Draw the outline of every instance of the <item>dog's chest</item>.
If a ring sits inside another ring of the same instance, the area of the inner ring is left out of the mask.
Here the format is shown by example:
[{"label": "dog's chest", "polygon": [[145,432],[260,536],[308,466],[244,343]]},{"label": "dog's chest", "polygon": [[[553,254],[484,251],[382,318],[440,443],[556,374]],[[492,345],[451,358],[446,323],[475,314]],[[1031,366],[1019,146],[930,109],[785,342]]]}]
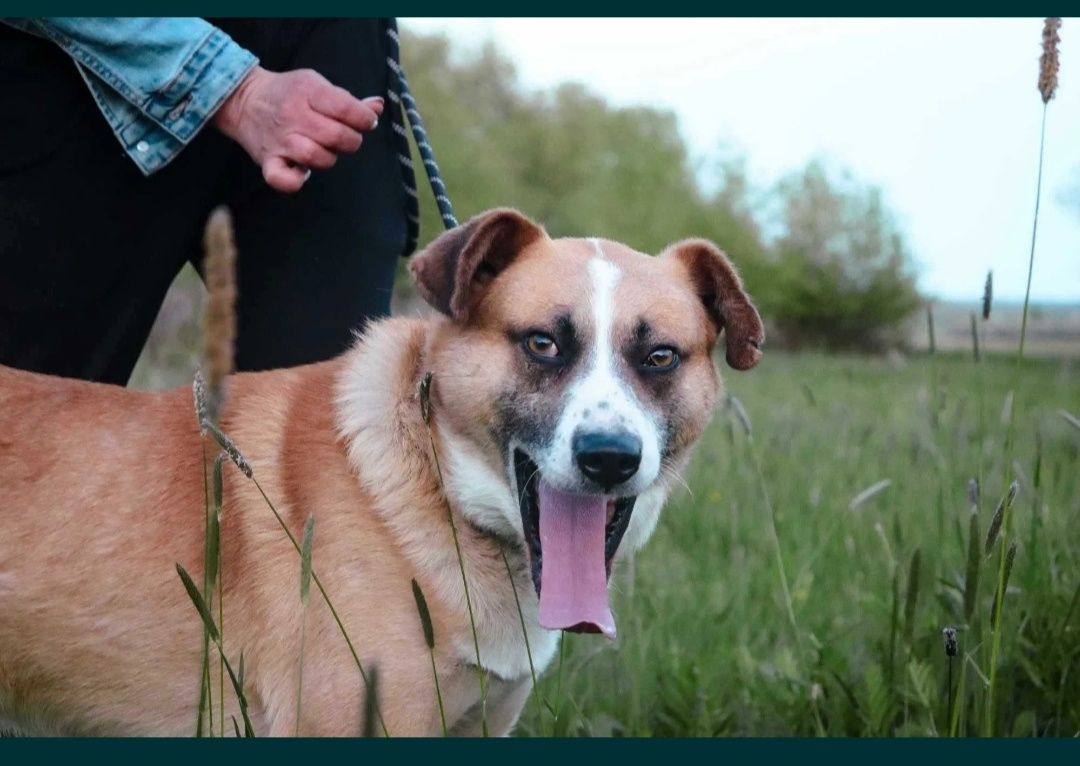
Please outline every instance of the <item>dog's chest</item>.
[{"label": "dog's chest", "polygon": [[[534,672],[538,676],[549,666],[557,650],[560,632],[539,628],[535,613],[523,615],[527,631],[522,631],[522,621],[515,608],[509,619],[493,629],[478,631],[478,640],[482,666],[497,677],[507,681],[513,681],[528,677]],[[475,647],[470,641],[466,647],[459,648],[463,653],[463,660],[474,665],[476,661]]]}]

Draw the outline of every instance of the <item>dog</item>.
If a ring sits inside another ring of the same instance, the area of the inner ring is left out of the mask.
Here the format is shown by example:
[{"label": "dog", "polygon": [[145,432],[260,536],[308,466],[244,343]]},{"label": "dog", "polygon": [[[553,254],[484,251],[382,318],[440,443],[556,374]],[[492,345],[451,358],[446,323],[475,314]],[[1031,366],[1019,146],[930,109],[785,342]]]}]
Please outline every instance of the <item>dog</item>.
[{"label": "dog", "polygon": [[[255,735],[358,735],[368,692],[356,664],[378,671],[378,734],[404,735],[453,734],[507,734],[532,691],[530,660],[537,674],[551,663],[563,630],[617,634],[606,586],[613,566],[649,539],[671,486],[711,417],[722,383],[711,353],[723,332],[728,364],[742,371],[757,364],[765,335],[758,313],[726,255],[708,240],[682,240],[654,258],[602,239],[554,239],[519,211],[497,208],[440,236],[412,260],[411,271],[421,296],[440,313],[429,319],[391,318],[370,324],[352,348],[331,362],[229,377],[219,424],[252,468],[258,485],[226,463],[220,524],[221,640],[233,667],[243,652],[247,710]],[[30,733],[92,735],[192,735],[197,728],[204,626],[174,567],[179,563],[202,583],[208,473],[218,449],[200,430],[190,388],[148,393],[0,368],[0,726]],[[351,641],[355,660],[326,603],[314,592],[305,611],[299,598],[300,558],[260,493],[264,491],[297,541],[309,516],[314,516],[312,564]],[[210,651],[213,725],[242,716],[230,686],[220,693],[217,655]],[[427,600],[433,643],[430,651],[412,588],[414,579]],[[305,635],[301,703],[297,699],[302,622]]]}]

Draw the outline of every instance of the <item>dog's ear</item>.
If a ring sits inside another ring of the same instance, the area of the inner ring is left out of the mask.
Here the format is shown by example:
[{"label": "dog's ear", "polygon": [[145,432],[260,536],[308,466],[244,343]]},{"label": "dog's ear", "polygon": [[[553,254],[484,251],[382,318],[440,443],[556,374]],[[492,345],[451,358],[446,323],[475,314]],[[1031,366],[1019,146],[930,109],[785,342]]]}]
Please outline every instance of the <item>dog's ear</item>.
[{"label": "dog's ear", "polygon": [[660,256],[680,261],[686,268],[693,284],[713,321],[724,331],[726,340],[726,358],[729,365],[737,370],[749,370],[760,360],[764,338],[764,327],[750,296],[745,291],[735,268],[723,251],[711,242],[701,239],[683,240],[670,246]]},{"label": "dog's ear", "polygon": [[538,239],[547,236],[541,227],[516,210],[508,209],[495,209],[479,215],[440,236],[411,260],[410,269],[420,293],[431,306],[459,322],[464,322],[488,286],[520,253],[527,246]]}]

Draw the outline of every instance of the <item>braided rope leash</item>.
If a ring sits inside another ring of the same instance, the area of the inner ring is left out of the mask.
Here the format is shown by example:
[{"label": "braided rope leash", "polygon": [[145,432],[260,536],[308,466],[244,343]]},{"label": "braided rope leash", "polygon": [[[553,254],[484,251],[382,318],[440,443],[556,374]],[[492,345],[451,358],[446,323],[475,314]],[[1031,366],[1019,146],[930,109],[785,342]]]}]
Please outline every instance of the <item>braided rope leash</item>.
[{"label": "braided rope leash", "polygon": [[398,141],[398,159],[402,166],[407,208],[407,234],[406,255],[415,250],[419,237],[419,203],[414,164],[412,160],[405,121],[406,115],[445,229],[453,229],[458,223],[430,143],[414,98],[411,93],[400,59],[400,40],[395,19],[389,19],[386,31],[390,42],[387,63],[391,74],[388,97],[392,105],[392,127]]}]

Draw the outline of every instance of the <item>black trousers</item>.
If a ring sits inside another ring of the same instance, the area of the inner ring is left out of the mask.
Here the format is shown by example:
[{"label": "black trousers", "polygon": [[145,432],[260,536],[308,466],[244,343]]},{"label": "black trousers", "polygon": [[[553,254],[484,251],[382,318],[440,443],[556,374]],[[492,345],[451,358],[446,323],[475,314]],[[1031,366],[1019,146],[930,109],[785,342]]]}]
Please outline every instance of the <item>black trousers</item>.
[{"label": "black trousers", "polygon": [[[406,240],[406,201],[389,110],[355,155],[340,157],[333,169],[315,172],[300,192],[289,196],[271,190],[246,152],[208,126],[166,167],[147,179],[127,158],[66,53],[50,43],[0,25],[0,364],[61,375],[124,384],[128,379],[171,281],[187,261],[201,268],[201,236],[211,208],[225,203],[233,212],[239,254],[237,368],[245,370],[290,366],[328,358],[342,352],[367,319],[388,314],[394,271]],[[386,95],[388,83],[386,21],[370,19],[341,20],[214,20],[271,71],[310,67],[357,96]]]}]

